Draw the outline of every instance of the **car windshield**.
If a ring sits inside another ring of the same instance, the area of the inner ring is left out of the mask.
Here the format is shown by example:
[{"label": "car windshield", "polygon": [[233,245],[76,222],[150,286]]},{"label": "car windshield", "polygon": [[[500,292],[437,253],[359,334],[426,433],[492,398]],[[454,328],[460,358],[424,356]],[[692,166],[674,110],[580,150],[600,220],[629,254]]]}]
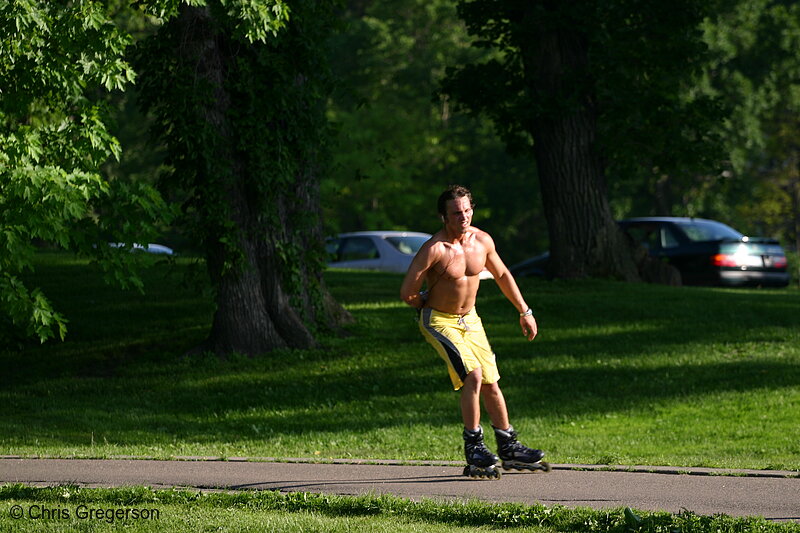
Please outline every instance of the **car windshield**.
[{"label": "car windshield", "polygon": [[693,221],[678,222],[677,224],[689,239],[694,242],[729,240],[740,240],[743,235],[737,231],[724,224],[718,222],[710,221],[693,220]]},{"label": "car windshield", "polygon": [[429,238],[425,236],[392,236],[390,237],[386,237],[386,241],[396,248],[399,252],[409,255],[414,255]]}]

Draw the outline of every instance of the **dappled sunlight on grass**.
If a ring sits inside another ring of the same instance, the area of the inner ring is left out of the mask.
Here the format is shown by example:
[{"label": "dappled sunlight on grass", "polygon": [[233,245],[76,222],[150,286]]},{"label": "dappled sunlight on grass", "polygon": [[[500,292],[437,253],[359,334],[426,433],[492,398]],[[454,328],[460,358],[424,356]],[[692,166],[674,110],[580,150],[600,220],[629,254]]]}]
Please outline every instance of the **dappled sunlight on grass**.
[{"label": "dappled sunlight on grass", "polygon": [[399,308],[408,309],[407,305],[401,301],[395,302],[385,302],[381,301],[379,302],[367,302],[351,303],[347,305],[347,309],[351,311],[358,311],[378,309],[382,309]]},{"label": "dappled sunlight on grass", "polygon": [[[147,275],[154,288],[144,296],[104,288],[92,274],[67,264],[77,296],[63,289],[59,297],[73,326],[68,341],[1,353],[0,399],[7,408],[0,413],[0,453],[100,456],[123,454],[169,457],[173,455],[462,460],[458,393],[453,392],[442,360],[420,336],[414,312],[396,297],[402,276],[360,272],[327,272],[326,283],[357,320],[346,337],[325,337],[314,351],[281,350],[258,358],[182,356],[206,334],[212,310],[202,291],[187,288],[157,270]],[[512,421],[524,443],[547,450],[551,462],[600,463],[611,462],[800,469],[800,452],[794,438],[800,413],[800,292],[791,289],[776,291],[674,288],[591,280],[568,282],[519,281],[540,325],[540,336],[532,343],[522,337],[516,312],[492,282],[483,286],[477,305],[496,353]],[[57,261],[40,269],[60,269]]]}]

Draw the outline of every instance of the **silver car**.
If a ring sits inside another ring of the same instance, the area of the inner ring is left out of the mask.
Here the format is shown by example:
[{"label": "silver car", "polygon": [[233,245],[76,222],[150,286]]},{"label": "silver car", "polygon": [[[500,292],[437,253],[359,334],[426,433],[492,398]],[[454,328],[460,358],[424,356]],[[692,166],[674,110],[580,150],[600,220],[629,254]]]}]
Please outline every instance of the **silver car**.
[{"label": "silver car", "polygon": [[334,268],[363,269],[387,272],[402,273],[406,272],[413,258],[422,245],[431,238],[431,234],[418,232],[388,231],[363,231],[340,234],[326,240],[326,250],[328,257],[328,266]]},{"label": "silver car", "polygon": [[[363,231],[340,234],[326,240],[326,250],[328,257],[328,268],[362,269],[405,274],[411,262],[419,249],[432,235],[427,233],[417,232],[389,231]],[[485,267],[478,277],[482,280],[493,279],[492,275]]]}]

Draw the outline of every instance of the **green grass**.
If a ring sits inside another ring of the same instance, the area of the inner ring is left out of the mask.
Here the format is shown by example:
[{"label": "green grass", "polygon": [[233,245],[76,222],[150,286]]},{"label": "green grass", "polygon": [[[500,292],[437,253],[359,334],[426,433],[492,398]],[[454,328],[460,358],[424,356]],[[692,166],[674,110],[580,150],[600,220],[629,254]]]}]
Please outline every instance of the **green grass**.
[{"label": "green grass", "polygon": [[186,532],[209,531],[231,532],[268,531],[297,532],[354,532],[373,533],[402,531],[407,532],[451,533],[502,530],[511,532],[552,533],[560,532],[617,533],[651,532],[656,533],[795,533],[800,531],[800,524],[772,523],[760,518],[734,518],[721,515],[708,517],[686,512],[675,515],[663,512],[643,513],[620,509],[601,511],[553,506],[464,502],[446,502],[427,500],[416,502],[390,496],[367,496],[353,497],[303,493],[281,494],[276,492],[204,493],[181,490],[157,491],[140,487],[113,489],[83,489],[75,487],[33,488],[19,485],[0,486],[0,530],[20,532],[63,531],[116,531],[122,528],[133,533],[156,531]]},{"label": "green grass", "polygon": [[[320,350],[284,351],[257,358],[182,357],[184,352],[204,339],[213,312],[206,291],[181,283],[189,260],[146,270],[146,296],[105,287],[95,269],[64,254],[42,254],[34,278],[70,320],[67,341],[0,352],[0,454],[99,457],[133,455],[167,458],[176,456],[360,458],[414,460],[460,460],[462,456],[457,395],[451,389],[444,365],[419,335],[412,311],[398,301],[400,275],[357,272],[328,272],[325,277],[334,294],[358,319],[347,338],[324,338]],[[569,282],[519,281],[539,321],[540,335],[532,344],[523,339],[514,310],[491,281],[484,283],[477,304],[497,356],[511,418],[524,443],[544,449],[552,463],[633,464],[800,470],[800,290],[783,290],[679,288],[591,280]]]}]

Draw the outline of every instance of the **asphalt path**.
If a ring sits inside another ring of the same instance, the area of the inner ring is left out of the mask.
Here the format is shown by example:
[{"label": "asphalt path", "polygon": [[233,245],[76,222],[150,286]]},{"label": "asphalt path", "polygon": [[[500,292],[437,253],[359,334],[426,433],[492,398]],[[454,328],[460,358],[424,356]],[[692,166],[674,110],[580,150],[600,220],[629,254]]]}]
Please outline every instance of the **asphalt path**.
[{"label": "asphalt path", "polygon": [[462,467],[454,463],[407,465],[384,462],[380,464],[354,463],[275,462],[238,459],[224,461],[193,458],[173,461],[134,459],[93,460],[77,459],[38,459],[0,457],[0,484],[19,482],[33,486],[76,485],[86,487],[112,487],[142,485],[154,488],[179,488],[213,490],[272,490],[284,492],[314,492],[346,495],[389,494],[414,500],[475,500],[607,509],[630,507],[634,509],[678,513],[685,510],[704,515],[761,516],[770,520],[800,522],[800,479],[797,472],[769,471],[741,471],[655,467],[601,467],[582,465],[554,465],[550,473],[505,472],[500,480],[475,480],[462,476]]}]

